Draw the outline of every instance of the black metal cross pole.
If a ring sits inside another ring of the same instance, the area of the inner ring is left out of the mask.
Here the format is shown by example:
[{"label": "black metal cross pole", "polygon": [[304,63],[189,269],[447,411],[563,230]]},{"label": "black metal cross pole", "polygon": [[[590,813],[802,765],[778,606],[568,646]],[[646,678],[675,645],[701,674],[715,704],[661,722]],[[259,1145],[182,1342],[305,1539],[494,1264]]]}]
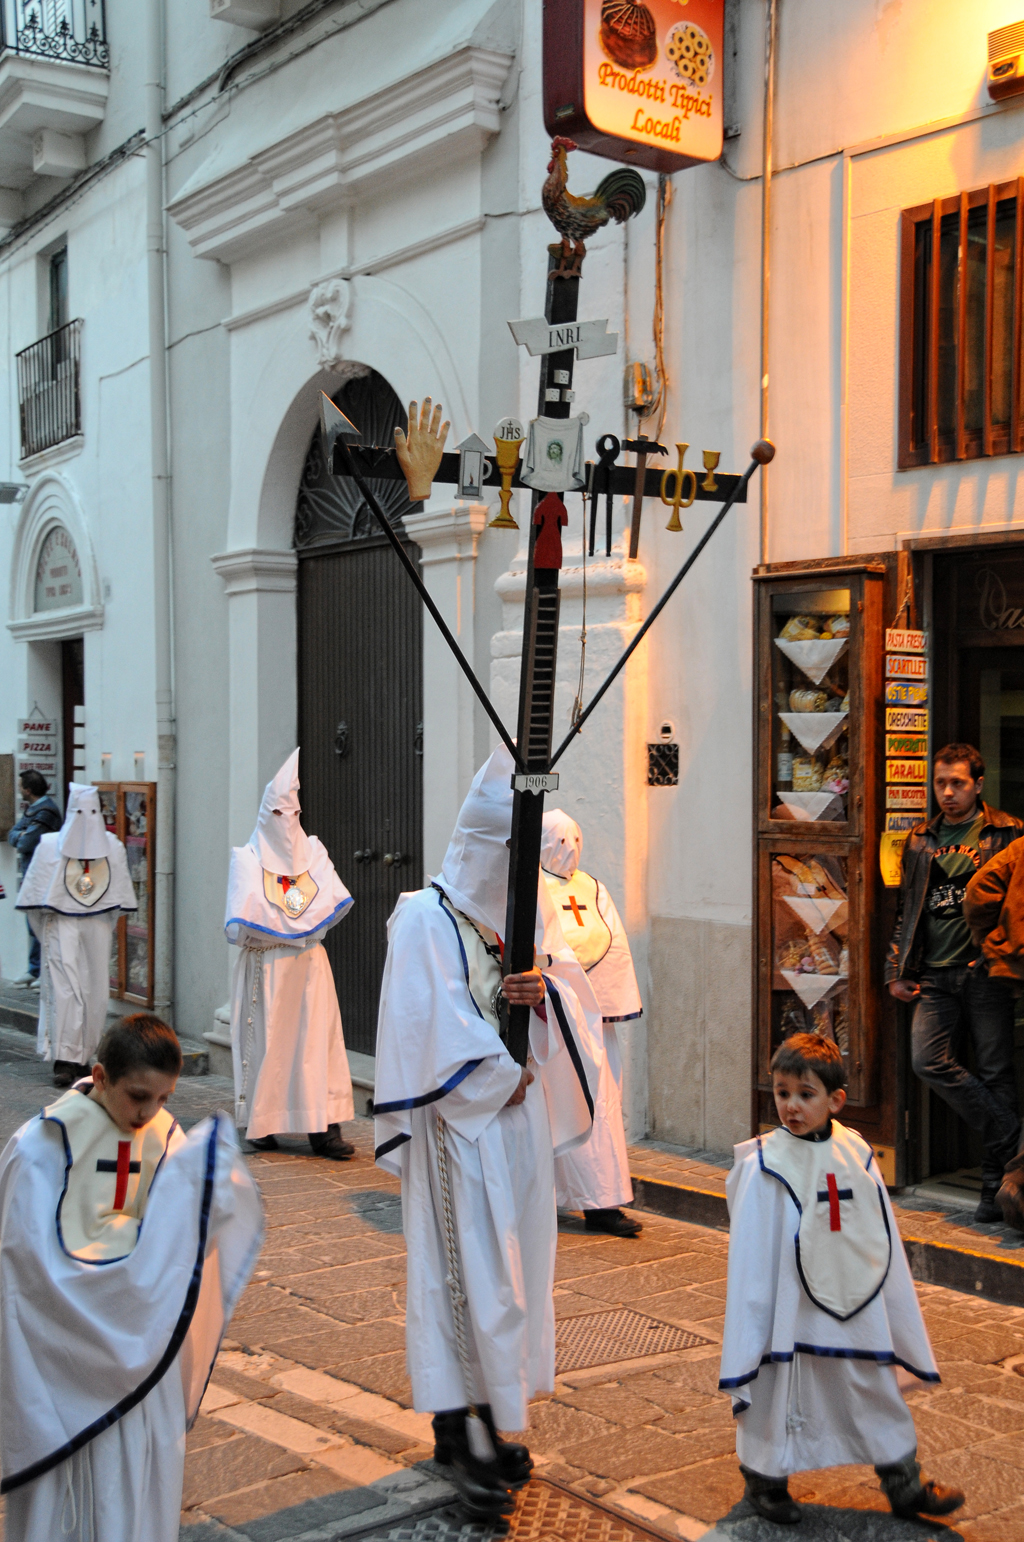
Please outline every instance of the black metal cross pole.
[{"label": "black metal cross pole", "polygon": [[[545,787],[558,782],[549,775],[554,713],[560,594],[557,569],[535,569],[534,558],[537,529],[532,519],[539,499],[534,493],[531,506],[521,662],[517,744],[525,770],[514,777],[508,896],[504,940],[504,972],[516,975],[533,969],[535,960],[535,935]],[[538,414],[552,418],[569,418],[572,410],[572,386],[575,349],[541,356]],[[558,248],[550,251],[544,316],[553,325],[577,320],[580,275],[560,276]],[[506,1038],[508,1051],[521,1066],[527,1062],[530,1007],[509,1005]]]}]

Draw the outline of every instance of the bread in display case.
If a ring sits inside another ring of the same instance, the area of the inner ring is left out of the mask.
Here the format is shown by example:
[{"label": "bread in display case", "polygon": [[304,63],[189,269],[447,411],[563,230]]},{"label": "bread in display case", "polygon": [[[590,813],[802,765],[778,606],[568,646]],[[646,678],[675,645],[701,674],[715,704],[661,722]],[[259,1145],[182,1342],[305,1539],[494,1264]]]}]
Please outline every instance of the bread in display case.
[{"label": "bread in display case", "polygon": [[847,1070],[848,1119],[874,1146],[888,1181],[895,1182],[897,1147],[896,1113],[902,1075],[894,1011],[882,981],[883,955],[892,912],[879,871],[879,839],[884,819],[884,630],[897,606],[899,555],[774,565],[755,573],[755,1013],[753,1093],[754,1129],[777,1125],[769,1066],[773,1054],[794,1032],[814,1033],[837,1044]]}]

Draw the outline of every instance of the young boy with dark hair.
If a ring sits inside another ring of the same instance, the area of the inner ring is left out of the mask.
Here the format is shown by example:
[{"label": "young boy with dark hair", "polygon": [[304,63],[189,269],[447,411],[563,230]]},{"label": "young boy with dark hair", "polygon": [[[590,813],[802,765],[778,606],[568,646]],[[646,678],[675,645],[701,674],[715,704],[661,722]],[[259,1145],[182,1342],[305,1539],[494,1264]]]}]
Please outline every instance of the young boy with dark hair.
[{"label": "young boy with dark hair", "polygon": [[940,1381],[889,1200],[870,1145],[836,1118],[845,1105],[845,1068],[837,1045],[814,1034],[798,1033],[786,1040],[771,1060],[773,1090],[781,1128],[737,1145],[727,1190],[731,1221],[725,1326],[720,1387],[732,1392],[740,1463],[748,1500],[759,1514],[782,1525],[799,1522],[802,1511],[788,1493],[788,1474],[850,1463],[872,1463],[895,1515],[946,1515],[964,1503],[964,1495],[925,1478],[916,1459],[916,1431],[897,1379],[900,1370],[923,1383]]},{"label": "young boy with dark hair", "polygon": [[51,1542],[56,1536],[88,1542],[177,1542],[186,1429],[194,1418],[228,1320],[254,1265],[263,1234],[260,1196],[239,1155],[232,1120],[221,1113],[184,1135],[166,1106],[181,1069],[181,1051],[173,1030],[155,1016],[139,1013],[104,1032],[93,1071],[13,1135],[0,1158],[0,1454],[7,1542]]}]

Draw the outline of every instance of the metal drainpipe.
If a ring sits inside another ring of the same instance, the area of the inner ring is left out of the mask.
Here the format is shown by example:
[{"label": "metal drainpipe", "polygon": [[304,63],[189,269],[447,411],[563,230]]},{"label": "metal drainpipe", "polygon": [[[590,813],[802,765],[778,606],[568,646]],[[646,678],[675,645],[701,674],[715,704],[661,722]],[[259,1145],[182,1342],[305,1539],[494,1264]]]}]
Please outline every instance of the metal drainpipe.
[{"label": "metal drainpipe", "polygon": [[173,691],[169,473],[163,139],[164,14],[162,0],[147,0],[146,139],[146,210],[153,547],[155,675],[158,752],[156,858],[154,991],[156,1007],[171,1016],[173,994],[175,787],[175,727]]},{"label": "metal drainpipe", "polygon": [[[761,327],[760,350],[761,378],[760,401],[760,438],[769,437],[769,352],[770,290],[771,202],[773,131],[778,8],[780,0],[766,0],[765,35],[765,73],[763,127],[761,291]],[[760,564],[765,565],[769,559],[769,479],[767,467],[762,467],[760,478]]]}]

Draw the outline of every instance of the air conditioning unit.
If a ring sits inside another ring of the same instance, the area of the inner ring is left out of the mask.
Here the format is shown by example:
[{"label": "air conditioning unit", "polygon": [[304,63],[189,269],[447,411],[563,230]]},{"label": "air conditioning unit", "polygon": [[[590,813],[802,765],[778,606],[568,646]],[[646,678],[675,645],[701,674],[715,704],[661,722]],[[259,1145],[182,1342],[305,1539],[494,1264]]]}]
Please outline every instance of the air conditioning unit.
[{"label": "air conditioning unit", "polygon": [[998,29],[988,34],[988,68],[987,77],[989,94],[995,100],[1024,92],[1024,20]]},{"label": "air conditioning unit", "polygon": [[210,0],[210,18],[227,22],[256,31],[264,31],[280,19],[280,0]]}]

